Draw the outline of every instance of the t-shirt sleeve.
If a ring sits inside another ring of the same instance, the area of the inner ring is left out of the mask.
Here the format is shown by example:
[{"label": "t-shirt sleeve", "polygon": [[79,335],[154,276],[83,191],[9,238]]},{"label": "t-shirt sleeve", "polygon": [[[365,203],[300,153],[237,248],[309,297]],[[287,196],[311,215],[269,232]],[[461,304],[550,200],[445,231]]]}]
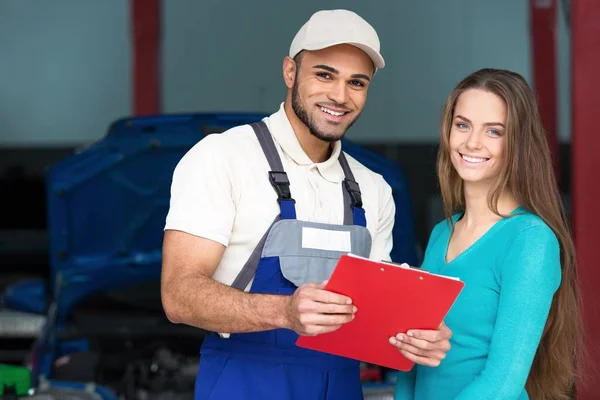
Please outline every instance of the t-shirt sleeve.
[{"label": "t-shirt sleeve", "polygon": [[484,369],[479,376],[455,398],[459,400],[486,399],[517,399],[523,391],[547,318],[553,297],[561,281],[560,250],[556,235],[546,226],[535,226],[522,231],[516,237],[501,267],[501,288],[497,318],[491,341],[489,355]]},{"label": "t-shirt sleeve", "polygon": [[227,151],[227,138],[220,135],[209,135],[198,143],[184,155],[175,168],[172,181],[169,211],[166,219],[165,230],[177,230],[215,241],[227,246],[230,238],[236,209],[234,198],[234,183],[230,161],[231,154]]}]

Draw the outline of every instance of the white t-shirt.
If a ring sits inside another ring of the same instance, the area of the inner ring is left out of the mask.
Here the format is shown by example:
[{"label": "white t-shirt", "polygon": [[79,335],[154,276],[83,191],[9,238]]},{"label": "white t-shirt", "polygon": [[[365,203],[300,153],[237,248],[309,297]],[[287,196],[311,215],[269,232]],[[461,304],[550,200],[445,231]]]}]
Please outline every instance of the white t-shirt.
[{"label": "white t-shirt", "polygon": [[[268,179],[269,164],[253,130],[249,125],[242,125],[218,134],[209,135],[188,151],[175,168],[171,190],[170,208],[166,220],[165,230],[179,230],[223,244],[227,248],[213,278],[229,286],[234,281],[259,241],[280,211],[276,194]],[[289,180],[292,197],[296,200],[296,219],[324,223],[343,224],[343,171],[338,161],[341,145],[340,141],[334,144],[331,157],[323,163],[313,163],[302,149],[289,122],[282,103],[279,111],[264,119],[273,137]],[[373,172],[346,154],[347,160],[356,180],[360,186],[368,229],[373,240],[370,258],[376,260],[390,260],[395,209],[390,187],[380,175]]]}]

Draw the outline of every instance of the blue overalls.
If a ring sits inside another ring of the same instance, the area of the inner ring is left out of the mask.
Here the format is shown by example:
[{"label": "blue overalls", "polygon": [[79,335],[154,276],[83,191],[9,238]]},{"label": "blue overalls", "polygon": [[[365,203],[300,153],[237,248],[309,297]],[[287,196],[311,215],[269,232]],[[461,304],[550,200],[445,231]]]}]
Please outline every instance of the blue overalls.
[{"label": "blue overalls", "polygon": [[[252,333],[232,334],[228,339],[214,334],[206,335],[201,350],[201,359],[195,387],[195,400],[219,399],[302,400],[312,399],[343,400],[363,399],[358,361],[338,356],[301,348],[295,345],[298,335],[293,330],[279,329]],[[371,247],[371,237],[367,228],[359,187],[355,180],[342,151],[339,161],[345,175],[342,188],[344,196],[344,225],[335,225],[296,220],[295,202],[290,193],[288,179],[270,133],[263,121],[252,125],[271,168],[269,179],[278,195],[280,213],[265,234],[232,285],[242,290],[252,281],[250,293],[258,293],[291,295],[302,283],[321,282],[329,278],[340,256],[349,252],[306,248],[302,246],[302,231],[307,228],[342,232],[350,238],[351,253],[368,258]]]}]

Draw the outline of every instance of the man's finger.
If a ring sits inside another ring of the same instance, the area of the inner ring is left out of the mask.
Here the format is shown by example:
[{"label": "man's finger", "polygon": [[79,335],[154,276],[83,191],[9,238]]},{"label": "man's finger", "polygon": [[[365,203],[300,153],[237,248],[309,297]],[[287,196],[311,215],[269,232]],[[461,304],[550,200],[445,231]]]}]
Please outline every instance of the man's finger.
[{"label": "man's finger", "polygon": [[344,304],[351,304],[352,302],[350,298],[346,296],[332,292],[319,289],[314,290],[314,292],[311,292],[311,298],[316,301],[323,303]]},{"label": "man's finger", "polygon": [[301,322],[305,325],[321,325],[325,326],[340,325],[352,321],[354,318],[353,314],[325,314],[312,313],[301,316]]},{"label": "man's finger", "polygon": [[354,314],[357,310],[356,306],[349,304],[339,304],[327,303],[313,302],[315,312],[325,314]]},{"label": "man's finger", "polygon": [[300,300],[297,304],[297,308],[298,312],[303,313],[326,314],[354,314],[357,310],[355,306],[345,304],[323,303],[309,299],[305,298]]}]

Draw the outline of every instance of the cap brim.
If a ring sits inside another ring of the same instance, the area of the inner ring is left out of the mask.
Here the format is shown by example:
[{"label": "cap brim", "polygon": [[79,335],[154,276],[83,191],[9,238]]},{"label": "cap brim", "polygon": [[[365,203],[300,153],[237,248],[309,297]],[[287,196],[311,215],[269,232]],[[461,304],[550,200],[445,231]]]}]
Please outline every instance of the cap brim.
[{"label": "cap brim", "polygon": [[365,52],[371,58],[373,62],[375,67],[379,69],[383,68],[385,66],[385,62],[383,58],[379,52],[369,46],[359,43],[346,43],[352,45],[359,48]]},{"label": "cap brim", "polygon": [[310,49],[307,45],[304,50],[320,50],[337,45],[346,44],[354,46],[364,51],[371,59],[376,69],[380,69],[385,66],[385,62],[383,58],[379,52],[371,47],[366,45],[362,43],[350,42],[343,42],[323,43],[319,45],[313,46]]}]

